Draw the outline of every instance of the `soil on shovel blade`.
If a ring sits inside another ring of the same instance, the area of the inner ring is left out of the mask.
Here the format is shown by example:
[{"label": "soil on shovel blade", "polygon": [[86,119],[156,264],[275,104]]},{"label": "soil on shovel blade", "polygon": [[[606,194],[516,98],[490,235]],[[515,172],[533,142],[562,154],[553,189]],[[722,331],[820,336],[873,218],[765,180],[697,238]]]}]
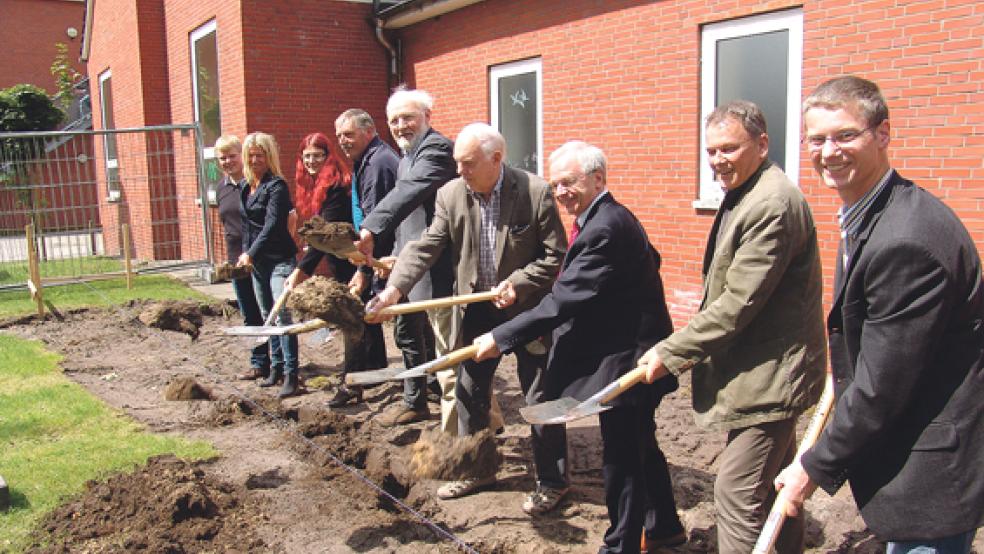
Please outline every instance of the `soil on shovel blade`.
[{"label": "soil on shovel blade", "polygon": [[333,279],[320,276],[314,276],[296,287],[287,299],[287,307],[298,321],[319,318],[339,328],[342,332],[352,336],[361,336],[364,329],[364,307],[361,300],[349,293],[347,286]]},{"label": "soil on shovel blade", "polygon": [[[600,437],[596,417],[568,424],[569,463],[572,491],[555,512],[531,519],[520,506],[534,485],[529,429],[517,412],[524,403],[512,357],[505,357],[495,376],[495,388],[506,419],[505,432],[491,440],[502,456],[496,484],[479,493],[443,502],[435,494],[440,481],[424,478],[410,469],[413,449],[423,435],[425,446],[437,421],[438,404],[429,402],[432,420],[393,428],[382,427],[375,416],[402,400],[402,383],[387,383],[364,390],[362,403],[331,410],[324,405],[340,382],[343,340],[313,343],[301,337],[301,379],[327,381],[329,386],[280,401],[275,397],[279,387],[260,388],[256,382],[235,379],[248,367],[249,351],[255,340],[223,335],[223,328],[243,324],[238,315],[226,316],[228,304],[203,307],[196,340],[181,326],[148,326],[137,315],[154,305],[137,302],[119,308],[68,312],[61,321],[24,318],[0,324],[0,331],[43,342],[48,349],[61,354],[66,375],[152,431],[211,441],[221,455],[215,460],[193,464],[166,457],[156,458],[145,468],[94,483],[49,516],[33,535],[40,552],[176,552],[403,553],[454,552],[463,544],[480,553],[596,553],[608,524],[603,492]],[[677,505],[688,532],[688,544],[661,552],[716,552],[712,483],[725,436],[695,427],[687,378],[679,391],[664,399],[657,412],[658,440],[669,462]],[[833,498],[820,491],[807,505],[807,551],[875,554],[884,550],[865,528],[846,486]],[[186,377],[210,393],[212,401],[165,400],[165,388]],[[389,325],[386,330],[390,366],[401,364]],[[983,537],[978,537],[974,546],[980,553]]]}]

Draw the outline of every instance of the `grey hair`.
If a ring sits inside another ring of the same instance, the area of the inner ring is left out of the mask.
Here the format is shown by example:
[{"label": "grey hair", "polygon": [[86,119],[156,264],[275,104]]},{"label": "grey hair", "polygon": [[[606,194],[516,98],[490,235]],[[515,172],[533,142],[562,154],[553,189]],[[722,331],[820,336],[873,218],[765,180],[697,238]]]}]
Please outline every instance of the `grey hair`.
[{"label": "grey hair", "polygon": [[500,151],[505,158],[506,152],[506,145],[504,137],[495,129],[486,123],[477,122],[466,125],[459,133],[456,140],[461,141],[466,138],[473,138],[479,142],[480,147],[486,158],[490,158],[495,151]]},{"label": "grey hair", "polygon": [[341,113],[337,118],[335,122],[338,125],[350,120],[355,124],[355,126],[363,130],[375,129],[375,124],[370,114],[364,110],[357,108],[351,108]]},{"label": "grey hair", "polygon": [[405,84],[397,87],[389,98],[385,107],[388,115],[396,105],[408,102],[415,104],[422,112],[431,112],[434,102],[433,97],[425,91],[417,89],[409,89]]},{"label": "grey hair", "polygon": [[878,86],[874,82],[852,75],[848,75],[831,79],[823,83],[803,101],[802,114],[813,108],[820,108],[832,110],[854,108],[866,122],[868,126],[876,126],[890,117],[887,103]]},{"label": "grey hair", "polygon": [[766,119],[761,109],[751,101],[737,99],[733,100],[715,108],[705,119],[705,127],[719,124],[730,118],[740,123],[749,136],[756,139],[767,133]]},{"label": "grey hair", "polygon": [[607,175],[607,160],[603,151],[599,148],[583,141],[576,140],[565,143],[550,154],[548,163],[553,164],[560,160],[572,157],[577,160],[582,173],[586,175],[595,171],[600,171],[604,177]]}]

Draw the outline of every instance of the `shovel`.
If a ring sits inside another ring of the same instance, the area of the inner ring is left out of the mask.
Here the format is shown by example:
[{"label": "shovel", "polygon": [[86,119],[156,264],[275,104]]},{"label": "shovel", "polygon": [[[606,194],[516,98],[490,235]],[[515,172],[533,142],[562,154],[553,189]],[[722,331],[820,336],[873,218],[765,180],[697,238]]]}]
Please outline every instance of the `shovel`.
[{"label": "shovel", "polygon": [[[458,305],[493,300],[498,296],[490,291],[398,304],[378,310],[380,315],[399,315]],[[306,322],[285,326],[271,326],[272,320],[267,321],[264,326],[237,326],[225,328],[224,332],[228,335],[253,336],[267,337],[302,333],[326,327],[329,323],[319,318],[315,318]]]},{"label": "shovel", "polygon": [[529,423],[542,425],[561,424],[604,412],[612,407],[609,402],[633,386],[643,381],[647,368],[637,368],[628,372],[583,402],[571,397],[566,397],[526,407],[520,409],[521,416]]},{"label": "shovel", "polygon": [[[360,264],[366,263],[367,259],[355,246],[353,241],[358,239],[358,235],[350,223],[336,222],[326,222],[319,216],[314,216],[299,229],[299,233],[311,247],[342,259],[349,259]],[[373,259],[371,263],[372,267],[387,271],[391,269],[388,265],[377,260]]]},{"label": "shovel", "polygon": [[[267,318],[264,322],[264,327],[271,327],[281,309],[289,296],[290,290],[286,288],[277,299],[271,309]],[[259,344],[267,341],[267,336],[259,336],[254,343]]]},{"label": "shovel", "polygon": [[478,351],[478,346],[472,345],[448,353],[424,364],[409,369],[393,368],[348,373],[345,377],[345,384],[351,386],[371,385],[393,380],[401,380],[425,376],[456,365],[474,356]]}]

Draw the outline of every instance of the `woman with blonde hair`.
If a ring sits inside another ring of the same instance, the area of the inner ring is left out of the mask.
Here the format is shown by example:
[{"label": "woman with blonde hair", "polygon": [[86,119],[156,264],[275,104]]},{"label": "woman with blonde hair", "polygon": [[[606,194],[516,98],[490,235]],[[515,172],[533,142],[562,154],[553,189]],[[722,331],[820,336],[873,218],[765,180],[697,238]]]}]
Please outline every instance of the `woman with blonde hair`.
[{"label": "woman with blonde hair", "polygon": [[[264,319],[268,318],[276,298],[282,294],[286,280],[295,268],[297,248],[289,231],[289,215],[292,209],[290,192],[280,169],[278,148],[273,136],[257,131],[248,135],[243,142],[244,174],[247,186],[243,187],[241,199],[243,222],[243,253],[238,260],[238,265],[252,265],[252,275],[255,295]],[[284,387],[278,392],[279,397],[293,396],[298,390],[298,341],[296,335],[270,337],[271,365],[269,376],[259,385],[263,387],[275,386],[282,378]],[[282,308],[277,317],[277,323],[283,325],[292,323],[288,311]]]}]

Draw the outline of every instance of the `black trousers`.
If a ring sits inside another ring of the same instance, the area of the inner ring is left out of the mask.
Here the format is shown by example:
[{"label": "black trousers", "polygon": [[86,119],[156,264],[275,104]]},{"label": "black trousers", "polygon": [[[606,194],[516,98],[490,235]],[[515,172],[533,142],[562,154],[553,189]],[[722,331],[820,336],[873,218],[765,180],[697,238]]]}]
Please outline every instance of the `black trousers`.
[{"label": "black trousers", "polygon": [[[493,378],[501,357],[477,363],[469,360],[461,364],[455,389],[458,417],[458,431],[460,435],[474,434],[489,427],[490,421]],[[568,487],[566,429],[564,425],[531,425],[531,431],[535,472],[538,485],[550,488],[564,488]],[[531,346],[522,346],[515,351],[519,381],[528,406],[543,401],[542,380],[548,355],[549,345],[546,341],[537,341]],[[470,344],[478,336],[490,330],[506,319],[500,310],[488,302],[467,305],[462,324],[464,344]]]},{"label": "black trousers", "polygon": [[652,399],[637,405],[617,406],[599,415],[603,447],[603,475],[610,525],[604,536],[604,544],[599,550],[599,554],[639,554],[643,528],[649,537],[659,538],[671,536],[684,530],[678,517],[666,460],[656,441],[654,415],[658,400]]}]

